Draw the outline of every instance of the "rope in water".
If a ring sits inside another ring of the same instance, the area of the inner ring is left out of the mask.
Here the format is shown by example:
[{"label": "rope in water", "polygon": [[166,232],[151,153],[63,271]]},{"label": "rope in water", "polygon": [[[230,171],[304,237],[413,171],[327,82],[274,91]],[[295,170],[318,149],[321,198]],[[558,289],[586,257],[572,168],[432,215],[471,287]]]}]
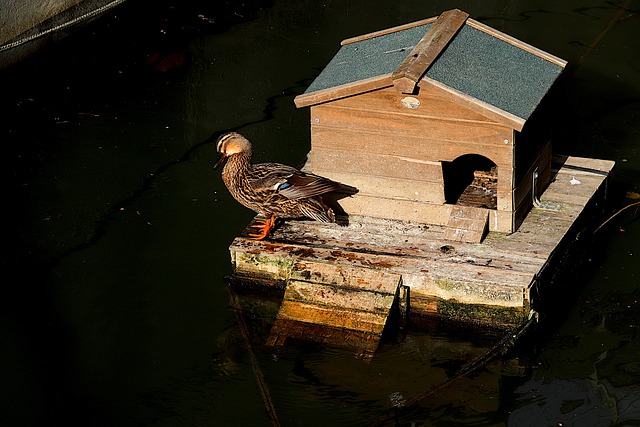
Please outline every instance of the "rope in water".
[{"label": "rope in water", "polygon": [[615,213],[611,216],[598,227],[594,230],[594,234],[596,233],[608,223],[621,213],[627,209],[635,206],[636,207],[640,207],[640,202],[634,202],[622,208]]},{"label": "rope in water", "polygon": [[256,381],[269,419],[273,427],[280,427],[280,423],[270,393],[269,389],[257,359],[251,343],[249,331],[243,315],[241,307],[236,294],[231,287],[228,287],[230,295],[230,304],[234,310],[238,320],[238,324],[249,356]]},{"label": "rope in water", "polygon": [[444,382],[430,389],[407,400],[400,406],[394,408],[386,414],[372,421],[369,425],[370,427],[379,426],[386,422],[394,419],[398,417],[402,411],[414,406],[422,401],[447,388],[459,380],[485,366],[498,357],[507,353],[533,324],[537,322],[538,317],[538,313],[532,309],[527,319],[507,334],[494,346],[481,356],[465,366],[455,375]]},{"label": "rope in water", "polygon": [[[393,408],[393,410],[369,423],[369,427],[379,426],[398,417],[402,411],[412,407],[431,396],[447,388],[459,380],[485,366],[498,357],[507,353],[533,324],[537,322],[538,312],[531,310],[528,318],[513,330],[508,333],[494,346],[481,356],[465,366],[455,375],[439,385],[430,389],[407,400],[399,407]],[[237,295],[232,288],[228,287],[230,295],[230,304],[236,314],[239,326],[251,363],[254,374],[266,412],[273,427],[280,427],[281,425],[274,406],[269,389],[252,346],[249,332]]]}]

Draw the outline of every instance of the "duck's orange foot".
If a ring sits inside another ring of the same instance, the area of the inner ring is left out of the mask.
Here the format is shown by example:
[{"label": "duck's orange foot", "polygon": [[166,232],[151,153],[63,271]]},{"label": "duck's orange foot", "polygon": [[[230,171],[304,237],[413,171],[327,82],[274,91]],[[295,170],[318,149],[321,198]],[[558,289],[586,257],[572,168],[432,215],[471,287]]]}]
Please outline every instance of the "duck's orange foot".
[{"label": "duck's orange foot", "polygon": [[276,222],[276,217],[272,216],[265,220],[260,219],[256,219],[254,223],[254,227],[260,231],[257,233],[247,233],[248,237],[257,240],[262,240],[268,236],[271,231],[274,227]]}]

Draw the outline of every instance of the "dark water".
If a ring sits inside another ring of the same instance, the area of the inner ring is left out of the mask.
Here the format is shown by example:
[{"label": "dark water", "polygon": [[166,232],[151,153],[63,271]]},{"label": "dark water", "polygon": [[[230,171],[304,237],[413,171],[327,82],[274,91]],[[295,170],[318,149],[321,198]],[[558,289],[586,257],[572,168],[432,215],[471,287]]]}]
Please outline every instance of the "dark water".
[{"label": "dark water", "polygon": [[[293,102],[334,54],[341,39],[429,17],[456,6],[469,12],[473,18],[570,61],[550,109],[555,152],[616,160],[611,211],[640,200],[640,5],[637,1],[491,2],[351,1],[259,1],[218,5],[190,0],[180,2],[131,2],[22,65],[0,72],[3,156],[3,290],[0,317],[0,424],[9,426],[61,424],[95,426],[270,426],[247,348],[223,278],[230,270],[227,246],[253,215],[232,201],[212,168],[215,152],[212,140],[219,131],[237,129],[256,142],[256,160],[298,164],[308,150],[308,111],[295,109]],[[516,356],[491,364],[402,414],[396,425],[640,426],[640,223],[635,210],[627,210],[601,232],[595,254],[584,274],[568,278],[580,293],[560,309],[556,320],[522,346]],[[370,363],[359,361],[348,351],[306,343],[292,343],[275,350],[262,346],[274,302],[248,299],[246,319],[257,361],[282,426],[362,426],[387,414],[394,404],[441,383],[496,342],[498,337],[442,327],[426,331],[413,328],[403,343],[385,343]]]}]

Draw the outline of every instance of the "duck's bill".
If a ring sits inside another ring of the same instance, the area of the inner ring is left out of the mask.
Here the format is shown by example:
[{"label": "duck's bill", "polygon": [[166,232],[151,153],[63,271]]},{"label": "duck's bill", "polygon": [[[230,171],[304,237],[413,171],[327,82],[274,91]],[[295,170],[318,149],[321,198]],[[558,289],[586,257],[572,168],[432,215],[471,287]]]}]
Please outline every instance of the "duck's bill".
[{"label": "duck's bill", "polygon": [[222,153],[220,153],[216,162],[214,165],[214,169],[216,169],[219,165],[223,163],[226,158],[226,155]]}]

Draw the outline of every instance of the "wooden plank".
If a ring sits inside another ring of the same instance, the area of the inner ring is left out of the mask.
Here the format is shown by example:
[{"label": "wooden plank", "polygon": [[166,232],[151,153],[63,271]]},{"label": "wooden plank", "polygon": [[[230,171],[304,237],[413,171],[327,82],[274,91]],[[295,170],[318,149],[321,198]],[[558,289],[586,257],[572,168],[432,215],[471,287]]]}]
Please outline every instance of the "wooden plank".
[{"label": "wooden plank", "polygon": [[522,131],[526,120],[467,94],[426,76],[423,76],[418,85],[420,87],[429,87],[431,91],[436,91],[443,96],[447,97],[458,104],[485,116],[501,124],[517,131]]},{"label": "wooden plank", "polygon": [[531,202],[525,200],[521,205],[516,208],[512,215],[514,231],[518,229],[524,221],[533,206],[532,199]]},{"label": "wooden plank", "polygon": [[[510,128],[488,122],[480,123],[471,123],[459,121],[452,122],[447,120],[403,115],[382,111],[365,111],[342,108],[329,104],[315,106],[312,111],[312,127],[321,126],[360,132],[379,133],[388,136],[388,143],[393,141],[394,145],[398,138],[409,138],[414,135],[428,135],[428,138],[438,141],[462,141],[480,143],[493,146],[497,151],[503,151],[510,146],[510,143],[505,144],[505,139],[511,143],[513,134]],[[494,153],[492,148],[488,148],[482,154],[490,159]],[[441,160],[436,157],[429,160]]]},{"label": "wooden plank", "polygon": [[[240,273],[245,276],[257,279],[273,280],[282,282],[288,280],[292,268],[296,258],[294,255],[286,257],[281,253],[277,254],[272,252],[260,250],[246,246],[246,239],[242,236],[237,238],[232,242],[231,247],[235,248],[246,247],[246,250],[232,250],[232,259],[234,271]],[[249,227],[242,233],[245,234]]]},{"label": "wooden plank", "polygon": [[422,294],[463,305],[479,305],[501,307],[509,307],[522,309],[526,304],[526,291],[532,282],[519,282],[519,287],[502,285],[509,281],[509,272],[503,270],[500,275],[496,275],[497,281],[493,282],[483,281],[467,278],[463,280],[456,280],[454,275],[439,277],[408,273],[403,276],[403,282],[410,286],[412,294],[418,295]]},{"label": "wooden plank", "polygon": [[[501,169],[510,171],[513,163],[512,147],[496,140],[501,138],[480,138],[476,141],[453,140],[448,143],[444,144],[430,132],[419,135],[409,133],[400,137],[396,135],[382,131],[369,131],[362,129],[353,129],[335,128],[314,123],[311,128],[311,139],[312,149],[318,148],[349,153],[369,153],[379,155],[388,155],[417,160],[446,161],[452,161],[465,154],[480,154],[488,158],[498,166],[498,173],[503,175],[507,173]],[[499,176],[499,182],[505,182],[505,176]]]},{"label": "wooden plank", "polygon": [[477,243],[481,242],[487,230],[488,226],[489,212],[485,209],[474,208],[456,205],[452,207],[450,216],[444,234],[445,239],[460,242]]},{"label": "wooden plank", "polygon": [[[497,176],[498,176],[497,189],[497,205],[496,209],[499,213],[498,221],[500,222],[500,226],[499,231],[505,231],[510,232],[514,231],[513,224],[513,220],[512,215],[509,219],[503,212],[513,212],[514,208],[514,200],[513,189],[515,185],[514,180],[514,153],[512,149],[508,165],[502,166],[498,165]],[[507,223],[509,224],[507,229]]]},{"label": "wooden plank", "polygon": [[[493,210],[497,209],[497,193],[498,189],[497,180],[497,169],[492,167],[490,171],[482,170],[473,170],[473,179],[462,192],[458,198],[456,204],[463,206],[478,207]],[[503,188],[507,188],[503,183]]]},{"label": "wooden plank", "polygon": [[403,102],[407,96],[399,93],[390,86],[380,89],[333,101],[332,105],[337,107],[350,108],[365,111],[373,111],[382,112],[386,114],[395,113],[409,116],[446,119],[454,121],[473,122],[488,122],[495,123],[495,121],[477,112],[459,105],[452,101],[450,97],[439,95],[436,90],[429,87],[422,88],[419,93],[410,97],[418,100],[419,106],[412,108],[407,107]]},{"label": "wooden plank", "polygon": [[[346,246],[355,250],[361,245],[362,251],[369,250],[383,252],[394,252],[393,243],[394,236],[403,235],[399,256],[434,257],[441,261],[446,259],[457,260],[466,264],[470,262],[484,264],[493,257],[493,267],[497,257],[503,259],[506,264],[503,268],[509,269],[539,260],[539,248],[534,241],[541,240],[544,245],[551,244],[543,240],[550,235],[558,234],[557,226],[563,227],[580,213],[581,206],[568,204],[559,212],[534,211],[529,226],[525,225],[524,232],[507,235],[496,233],[489,233],[483,245],[457,244],[453,252],[441,252],[440,247],[448,243],[437,235],[444,232],[436,226],[424,227],[414,224],[380,219],[355,217],[351,219],[349,227],[342,227],[331,224],[301,221],[289,221],[274,233],[279,241],[288,236],[293,240],[303,240],[308,233],[324,236],[306,240],[331,247]],[[593,185],[599,185],[605,177],[599,176],[598,182],[593,183],[585,181],[585,185],[591,187],[590,191],[594,191]],[[272,253],[269,248],[255,252],[264,253]],[[336,258],[329,255],[328,262],[335,262]],[[526,251],[516,251],[515,247],[524,247]],[[558,183],[554,182],[547,191],[551,191]],[[534,235],[536,231],[542,230],[542,235]],[[561,188],[571,189],[564,183]],[[334,239],[329,240],[328,235],[334,235]],[[517,246],[511,246],[509,242],[514,242]],[[342,270],[339,275],[346,274]],[[489,257],[482,261],[483,256]],[[336,257],[341,252],[337,250]],[[531,224],[536,224],[532,229]]]},{"label": "wooden plank", "polygon": [[267,345],[274,346],[283,345],[286,339],[290,338],[307,340],[311,339],[316,342],[354,349],[357,351],[358,356],[369,356],[373,354],[379,345],[380,338],[379,334],[347,329],[342,329],[328,326],[324,326],[284,319],[276,319],[271,329],[270,335],[267,340]]},{"label": "wooden plank", "polygon": [[386,198],[368,195],[359,193],[350,197],[338,200],[340,205],[349,215],[355,215],[370,216],[376,218],[385,218],[427,224],[444,225],[448,220],[451,205],[419,202],[413,200],[392,198]]},{"label": "wooden plank", "polygon": [[427,203],[442,204],[445,202],[444,193],[444,184],[441,182],[417,181],[412,179],[407,179],[377,176],[364,174],[337,172],[314,168],[314,172],[329,179],[354,187],[358,189],[358,194],[382,198],[389,198],[407,200]]},{"label": "wooden plank", "polygon": [[[450,241],[440,238],[441,246],[432,250],[415,253],[404,251],[404,240],[398,242],[398,236],[395,236],[395,244],[390,242],[385,246],[379,246],[372,248],[363,247],[341,239],[321,239],[327,244],[320,244],[312,242],[302,243],[297,240],[286,240],[288,234],[277,234],[273,237],[278,241],[258,241],[247,239],[236,239],[232,246],[235,252],[243,252],[249,250],[258,250],[270,252],[275,256],[287,257],[295,255],[300,261],[311,259],[318,263],[349,265],[358,269],[379,269],[389,273],[402,275],[414,273],[421,273],[431,277],[448,279],[458,277],[455,281],[471,281],[481,286],[499,283],[503,274],[509,274],[509,280],[504,286],[511,288],[519,288],[522,283],[528,284],[532,277],[530,269],[518,270],[511,262],[511,267],[501,268],[499,263],[494,265],[491,251],[486,254],[488,258],[480,259],[466,256],[458,249],[469,244],[463,243],[452,245]],[[544,263],[539,258],[527,257],[527,262],[536,263]],[[514,260],[524,258],[515,256]],[[239,264],[235,268],[242,268]]]},{"label": "wooden plank", "polygon": [[380,177],[398,178],[422,182],[443,183],[441,162],[437,162],[387,154],[368,153],[329,149],[315,146],[309,155],[311,168],[319,174],[323,171],[331,171],[370,175]]},{"label": "wooden plank", "polygon": [[[338,157],[347,158],[351,156],[371,156],[390,157],[413,163],[443,163],[426,161],[423,159],[432,156],[438,156],[432,151],[424,151],[425,147],[429,149],[435,141],[405,138],[392,146],[381,147],[384,143],[381,135],[374,134],[362,135],[350,132],[332,132],[328,129],[319,128],[317,133],[312,128],[312,135],[317,136],[311,152],[307,156],[307,161],[303,168],[306,172],[314,172],[313,163],[313,151],[318,150],[325,150]],[[501,166],[501,162],[497,162],[498,190],[498,201],[501,205],[498,210],[512,210],[512,199],[513,169],[512,164],[513,156],[509,149],[500,156],[506,163]],[[478,144],[458,142],[455,147],[467,147],[472,151]],[[462,150],[460,155],[464,155],[466,150]]]},{"label": "wooden plank", "polygon": [[494,231],[504,233],[511,233],[515,231],[513,221],[513,210],[491,210],[489,218],[489,231]]},{"label": "wooden plank", "polygon": [[[360,268],[380,268],[401,275],[405,284],[405,277],[409,277],[413,274],[419,273],[419,281],[414,282],[409,286],[426,287],[440,290],[438,295],[455,295],[458,300],[466,303],[513,306],[522,303],[522,289],[527,287],[533,278],[531,274],[510,270],[504,270],[492,267],[490,263],[483,265],[472,264],[453,257],[450,262],[444,262],[444,257],[435,258],[402,256],[386,252],[357,252],[348,247],[336,248],[325,247],[314,244],[301,244],[296,242],[276,243],[265,241],[244,241],[234,241],[234,251],[241,251],[243,247],[259,248],[286,256],[294,252],[305,254],[305,258],[311,258],[322,263],[344,263]],[[242,269],[239,264],[235,269]]]},{"label": "wooden plank", "polygon": [[[350,195],[337,201],[343,211],[349,215],[368,216],[375,218],[389,219],[434,225],[446,225],[452,204],[438,204],[434,202],[424,202],[394,197],[373,196],[360,192],[354,195]],[[499,206],[499,210],[490,210],[489,215],[489,231],[513,232],[513,213],[509,204],[505,203]],[[504,197],[509,198],[509,193]]]},{"label": "wooden plank", "polygon": [[339,286],[362,291],[366,291],[389,295],[395,295],[401,279],[400,275],[382,270],[376,269],[361,269],[348,265],[332,263],[321,263],[308,259],[295,261],[290,272],[290,280],[313,282]]},{"label": "wooden plank", "polygon": [[[428,322],[423,327],[429,328],[431,323],[428,318],[445,319],[451,321],[469,323],[471,318],[474,325],[481,325],[490,327],[495,332],[494,328],[513,328],[527,319],[531,307],[528,300],[522,307],[496,307],[476,305],[477,306],[469,306],[449,300],[424,294],[419,292],[412,293],[412,310],[425,315],[416,321],[426,320]],[[419,327],[421,326],[418,322],[415,326]]]},{"label": "wooden plank", "polygon": [[[322,263],[305,260],[294,264],[276,320],[269,339],[271,345],[281,343],[288,337],[292,336],[324,342],[333,342],[341,337],[348,340],[351,346],[374,351],[396,298],[401,281],[400,275],[372,269],[357,269],[352,266],[332,263]],[[312,332],[314,336],[299,335],[304,331]]]},{"label": "wooden plank", "polygon": [[572,209],[571,205],[584,206],[593,196],[598,189],[606,180],[609,173],[615,165],[615,161],[562,156],[554,156],[553,170],[555,171],[556,175],[553,182],[549,184],[541,199],[556,202],[561,202],[563,210]]},{"label": "wooden plank", "polygon": [[437,17],[429,18],[398,26],[393,27],[386,29],[377,31],[354,37],[346,39],[341,42],[341,45],[345,45],[369,39],[412,28],[432,23],[437,19]]},{"label": "wooden plank", "polygon": [[414,93],[417,83],[431,65],[453,38],[464,24],[469,15],[457,9],[452,9],[441,14],[407,57],[392,74],[395,89],[403,93]]},{"label": "wooden plank", "polygon": [[490,239],[499,247],[510,247],[516,251],[518,247],[523,248],[531,255],[543,257],[547,257],[566,233],[568,229],[575,220],[583,206],[571,205],[566,205],[559,211],[549,211],[537,209],[532,209],[527,215],[525,220],[516,232],[509,235],[489,234],[484,242]]},{"label": "wooden plank", "polygon": [[299,95],[294,98],[294,102],[297,108],[300,108],[323,103],[365,92],[382,88],[392,86],[391,77],[390,73],[354,82],[336,86],[322,90]]},{"label": "wooden plank", "polygon": [[332,327],[362,331],[370,333],[381,334],[386,323],[387,315],[383,314],[377,314],[364,311],[359,311],[342,309],[335,307],[327,307],[299,302],[284,300],[278,313],[277,318],[309,323]]},{"label": "wooden plank", "polygon": [[[460,262],[476,265],[489,265],[493,268],[532,274],[538,271],[542,262],[535,249],[532,253],[515,250],[508,241],[501,241],[497,244],[491,244],[492,236],[507,236],[500,233],[490,233],[482,246],[461,242],[453,246],[450,241],[444,240],[444,227],[431,225],[426,227],[419,224],[368,217],[350,217],[349,227],[337,227],[332,224],[302,221],[289,221],[276,231],[274,237],[283,242],[305,241],[305,236],[314,235],[316,245],[331,247],[348,247],[351,251],[368,252],[391,253],[401,257],[422,258],[431,258],[453,263]],[[336,258],[332,262],[335,277],[327,276],[327,267],[317,266],[315,261],[309,259],[295,262],[290,277],[316,281],[324,283],[341,283],[346,280],[355,283],[361,269],[353,269],[346,265],[335,264]],[[372,272],[387,273],[386,270],[370,269],[369,276]],[[314,271],[322,272],[322,277],[316,278]],[[379,278],[378,283],[389,282]],[[367,287],[372,279],[367,278]],[[296,272],[300,263],[300,272]]]},{"label": "wooden plank", "polygon": [[[387,316],[395,299],[395,294],[379,293],[346,286],[341,286],[295,280],[289,280],[286,289],[284,297],[286,300],[330,307],[367,311]],[[396,289],[399,281],[396,282]]]},{"label": "wooden plank", "polygon": [[538,182],[536,186],[538,191],[537,196],[540,196],[548,184],[551,178],[551,162],[552,154],[551,145],[549,142],[541,151],[533,162],[528,168],[520,182],[516,184],[516,188],[514,190],[514,206],[519,207],[525,199],[532,199],[531,189],[532,189],[533,172],[538,168]]},{"label": "wooden plank", "polygon": [[[397,198],[386,198],[359,193],[339,200],[338,202],[342,209],[350,215],[369,216],[375,218],[414,222],[420,224],[436,225],[443,226],[447,224],[452,204],[437,204]],[[512,211],[490,211],[489,231],[512,232]]]},{"label": "wooden plank", "polygon": [[602,181],[602,177],[594,175],[585,175],[562,174],[558,173],[552,186],[550,185],[548,189],[544,194],[545,200],[558,202],[563,205],[567,204],[583,205],[592,198],[595,191],[594,186],[598,183]]},{"label": "wooden plank", "polygon": [[570,175],[595,175],[606,176],[615,165],[615,161],[609,160],[594,159],[570,156],[553,155],[553,162],[558,173],[562,173]]}]

